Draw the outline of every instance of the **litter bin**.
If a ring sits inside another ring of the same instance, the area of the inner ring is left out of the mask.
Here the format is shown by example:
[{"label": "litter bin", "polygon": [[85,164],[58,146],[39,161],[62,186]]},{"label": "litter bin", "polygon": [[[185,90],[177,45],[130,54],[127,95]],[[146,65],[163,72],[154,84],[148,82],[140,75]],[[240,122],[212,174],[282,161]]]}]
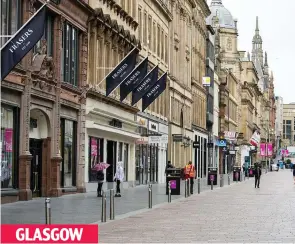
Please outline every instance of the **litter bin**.
[{"label": "litter bin", "polygon": [[241,179],[241,167],[235,166],[234,165],[233,172],[233,181],[240,181]]},{"label": "litter bin", "polygon": [[213,185],[217,185],[217,168],[215,167],[210,167],[212,168],[208,168],[208,175],[207,184],[210,185],[211,185],[211,178],[213,181]]},{"label": "litter bin", "polygon": [[181,175],[181,169],[173,168],[169,169],[167,169],[166,180],[166,195],[168,195],[168,182],[170,181],[171,196],[172,195],[180,195]]}]

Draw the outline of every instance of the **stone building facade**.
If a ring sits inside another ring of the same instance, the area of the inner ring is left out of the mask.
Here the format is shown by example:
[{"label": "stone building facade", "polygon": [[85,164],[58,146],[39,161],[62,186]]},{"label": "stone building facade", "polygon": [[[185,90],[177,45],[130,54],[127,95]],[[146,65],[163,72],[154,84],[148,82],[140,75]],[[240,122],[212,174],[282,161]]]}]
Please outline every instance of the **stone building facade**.
[{"label": "stone building facade", "polygon": [[[85,191],[83,172],[84,164],[83,145],[84,141],[83,91],[86,81],[88,47],[87,21],[91,11],[84,1],[58,1],[56,5],[53,0],[46,6],[48,7],[45,31],[43,36],[37,44],[1,83],[1,134],[2,148],[1,203],[22,200],[30,200],[34,197],[57,196],[64,194]],[[2,23],[7,29],[7,35],[11,35],[26,22],[41,5],[44,1],[23,0],[14,5],[5,12],[12,16],[17,16],[17,21],[7,18]]]}]

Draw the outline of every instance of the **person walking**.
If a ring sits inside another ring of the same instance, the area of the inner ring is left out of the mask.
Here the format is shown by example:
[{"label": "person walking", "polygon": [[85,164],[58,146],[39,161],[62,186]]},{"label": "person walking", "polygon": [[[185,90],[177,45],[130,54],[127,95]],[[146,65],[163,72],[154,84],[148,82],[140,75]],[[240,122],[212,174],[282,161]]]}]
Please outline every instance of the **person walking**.
[{"label": "person walking", "polygon": [[117,165],[116,174],[115,172],[114,180],[116,180],[116,192],[115,197],[121,197],[120,187],[120,183],[123,182],[124,176],[123,162],[118,162]]},{"label": "person walking", "polygon": [[98,183],[97,192],[97,197],[102,197],[102,188],[104,180],[104,174],[103,170],[99,170],[98,172],[97,170],[97,176],[96,174]]},{"label": "person walking", "polygon": [[255,167],[254,173],[255,179],[255,188],[258,187],[256,188],[260,188],[260,179],[261,175],[262,171],[261,173],[261,169],[260,165],[256,164]]},{"label": "person walking", "polygon": [[189,161],[187,165],[186,164],[184,172],[185,176],[185,179],[189,179],[190,181],[190,193],[193,194],[193,191],[194,179],[196,176],[195,167],[193,166],[191,161]]},{"label": "person walking", "polygon": [[295,164],[293,164],[293,175],[294,185],[295,183]]}]

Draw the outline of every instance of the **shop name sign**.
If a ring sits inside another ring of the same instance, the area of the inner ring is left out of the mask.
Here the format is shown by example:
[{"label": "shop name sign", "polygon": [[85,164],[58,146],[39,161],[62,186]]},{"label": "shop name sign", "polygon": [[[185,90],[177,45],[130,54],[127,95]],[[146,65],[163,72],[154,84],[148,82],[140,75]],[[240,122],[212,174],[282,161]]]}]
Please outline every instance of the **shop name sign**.
[{"label": "shop name sign", "polygon": [[136,143],[137,145],[144,144],[144,145],[149,143],[149,141],[148,137],[142,137],[138,139],[137,138]]},{"label": "shop name sign", "polygon": [[224,138],[227,140],[236,140],[237,135],[237,134],[239,134],[234,131],[224,131]]},{"label": "shop name sign", "polygon": [[148,143],[151,144],[167,144],[168,142],[168,135],[163,135],[159,136],[149,136],[148,139]]}]

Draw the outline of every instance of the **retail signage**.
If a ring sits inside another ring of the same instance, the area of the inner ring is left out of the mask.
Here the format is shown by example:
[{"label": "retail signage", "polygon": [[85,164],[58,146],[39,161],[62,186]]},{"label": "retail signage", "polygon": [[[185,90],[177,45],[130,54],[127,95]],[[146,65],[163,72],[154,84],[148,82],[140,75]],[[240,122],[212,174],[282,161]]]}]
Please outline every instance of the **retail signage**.
[{"label": "retail signage", "polygon": [[168,144],[168,135],[162,135],[160,141],[160,143],[164,144]]},{"label": "retail signage", "polygon": [[224,138],[227,140],[236,140],[236,138],[238,134],[239,133],[237,133],[234,131],[224,131]]},{"label": "retail signage", "polygon": [[139,84],[133,91],[132,96],[132,106],[138,102],[150,89],[156,83],[158,79],[158,66],[155,66],[144,78]]},{"label": "retail signage", "polygon": [[167,144],[168,142],[168,135],[163,135],[159,136],[149,136],[148,139],[148,143],[151,144]]},{"label": "retail signage", "polygon": [[142,111],[143,111],[159,97],[165,90],[166,89],[167,73],[165,73],[149,90],[143,97],[142,100]]},{"label": "retail signage", "polygon": [[193,144],[193,148],[199,148],[200,146],[200,142],[198,141],[194,141]]},{"label": "retail signage", "polygon": [[139,51],[136,47],[131,50],[131,51],[116,67],[112,70],[106,78],[106,96],[109,96],[124,80],[132,71],[135,68],[137,56],[137,55]]},{"label": "retail signage", "polygon": [[236,151],[234,150],[230,150],[229,153],[231,155],[235,155],[236,153]]},{"label": "retail signage", "polygon": [[21,27],[16,33],[1,49],[1,58],[3,62],[1,62],[1,80],[3,80],[9,73],[22,59],[35,45],[41,38],[43,36],[44,32],[46,13],[46,3],[28,20],[28,22]]},{"label": "retail signage", "polygon": [[143,118],[144,117],[137,116],[137,122],[139,125],[139,126],[147,128],[147,119]]},{"label": "retail signage", "polygon": [[182,142],[183,140],[183,135],[181,134],[172,134],[173,140],[173,142]]},{"label": "retail signage", "polygon": [[228,142],[224,139],[221,139],[217,140],[217,146],[220,147],[226,147],[227,143]]},{"label": "retail signage", "polygon": [[159,132],[164,134],[168,134],[168,126],[160,123],[159,126]]},{"label": "retail signage", "polygon": [[250,140],[250,144],[256,147],[257,147],[260,142],[260,133],[256,130],[253,134]]},{"label": "retail signage", "polygon": [[202,81],[203,86],[208,87],[210,87],[211,83],[211,78],[209,77],[204,77],[203,76]]},{"label": "retail signage", "polygon": [[149,131],[158,132],[158,125],[160,124],[150,121],[149,122]]},{"label": "retail signage", "polygon": [[267,146],[267,156],[272,156],[273,154],[273,147],[272,143],[268,143]]},{"label": "retail signage", "polygon": [[148,62],[148,58],[145,58],[142,62],[138,64],[138,65],[124,80],[121,84],[120,87],[120,101],[122,102],[128,95],[142,80],[146,75],[147,74]]},{"label": "retail signage", "polygon": [[148,144],[149,140],[148,137],[140,137],[142,138],[138,138],[136,141],[137,146],[138,145],[143,144]]},{"label": "retail signage", "polygon": [[240,147],[236,146],[234,149],[235,151],[239,151],[240,149]]},{"label": "retail signage", "polygon": [[265,143],[261,143],[260,146],[260,156],[266,156],[266,144]]}]

